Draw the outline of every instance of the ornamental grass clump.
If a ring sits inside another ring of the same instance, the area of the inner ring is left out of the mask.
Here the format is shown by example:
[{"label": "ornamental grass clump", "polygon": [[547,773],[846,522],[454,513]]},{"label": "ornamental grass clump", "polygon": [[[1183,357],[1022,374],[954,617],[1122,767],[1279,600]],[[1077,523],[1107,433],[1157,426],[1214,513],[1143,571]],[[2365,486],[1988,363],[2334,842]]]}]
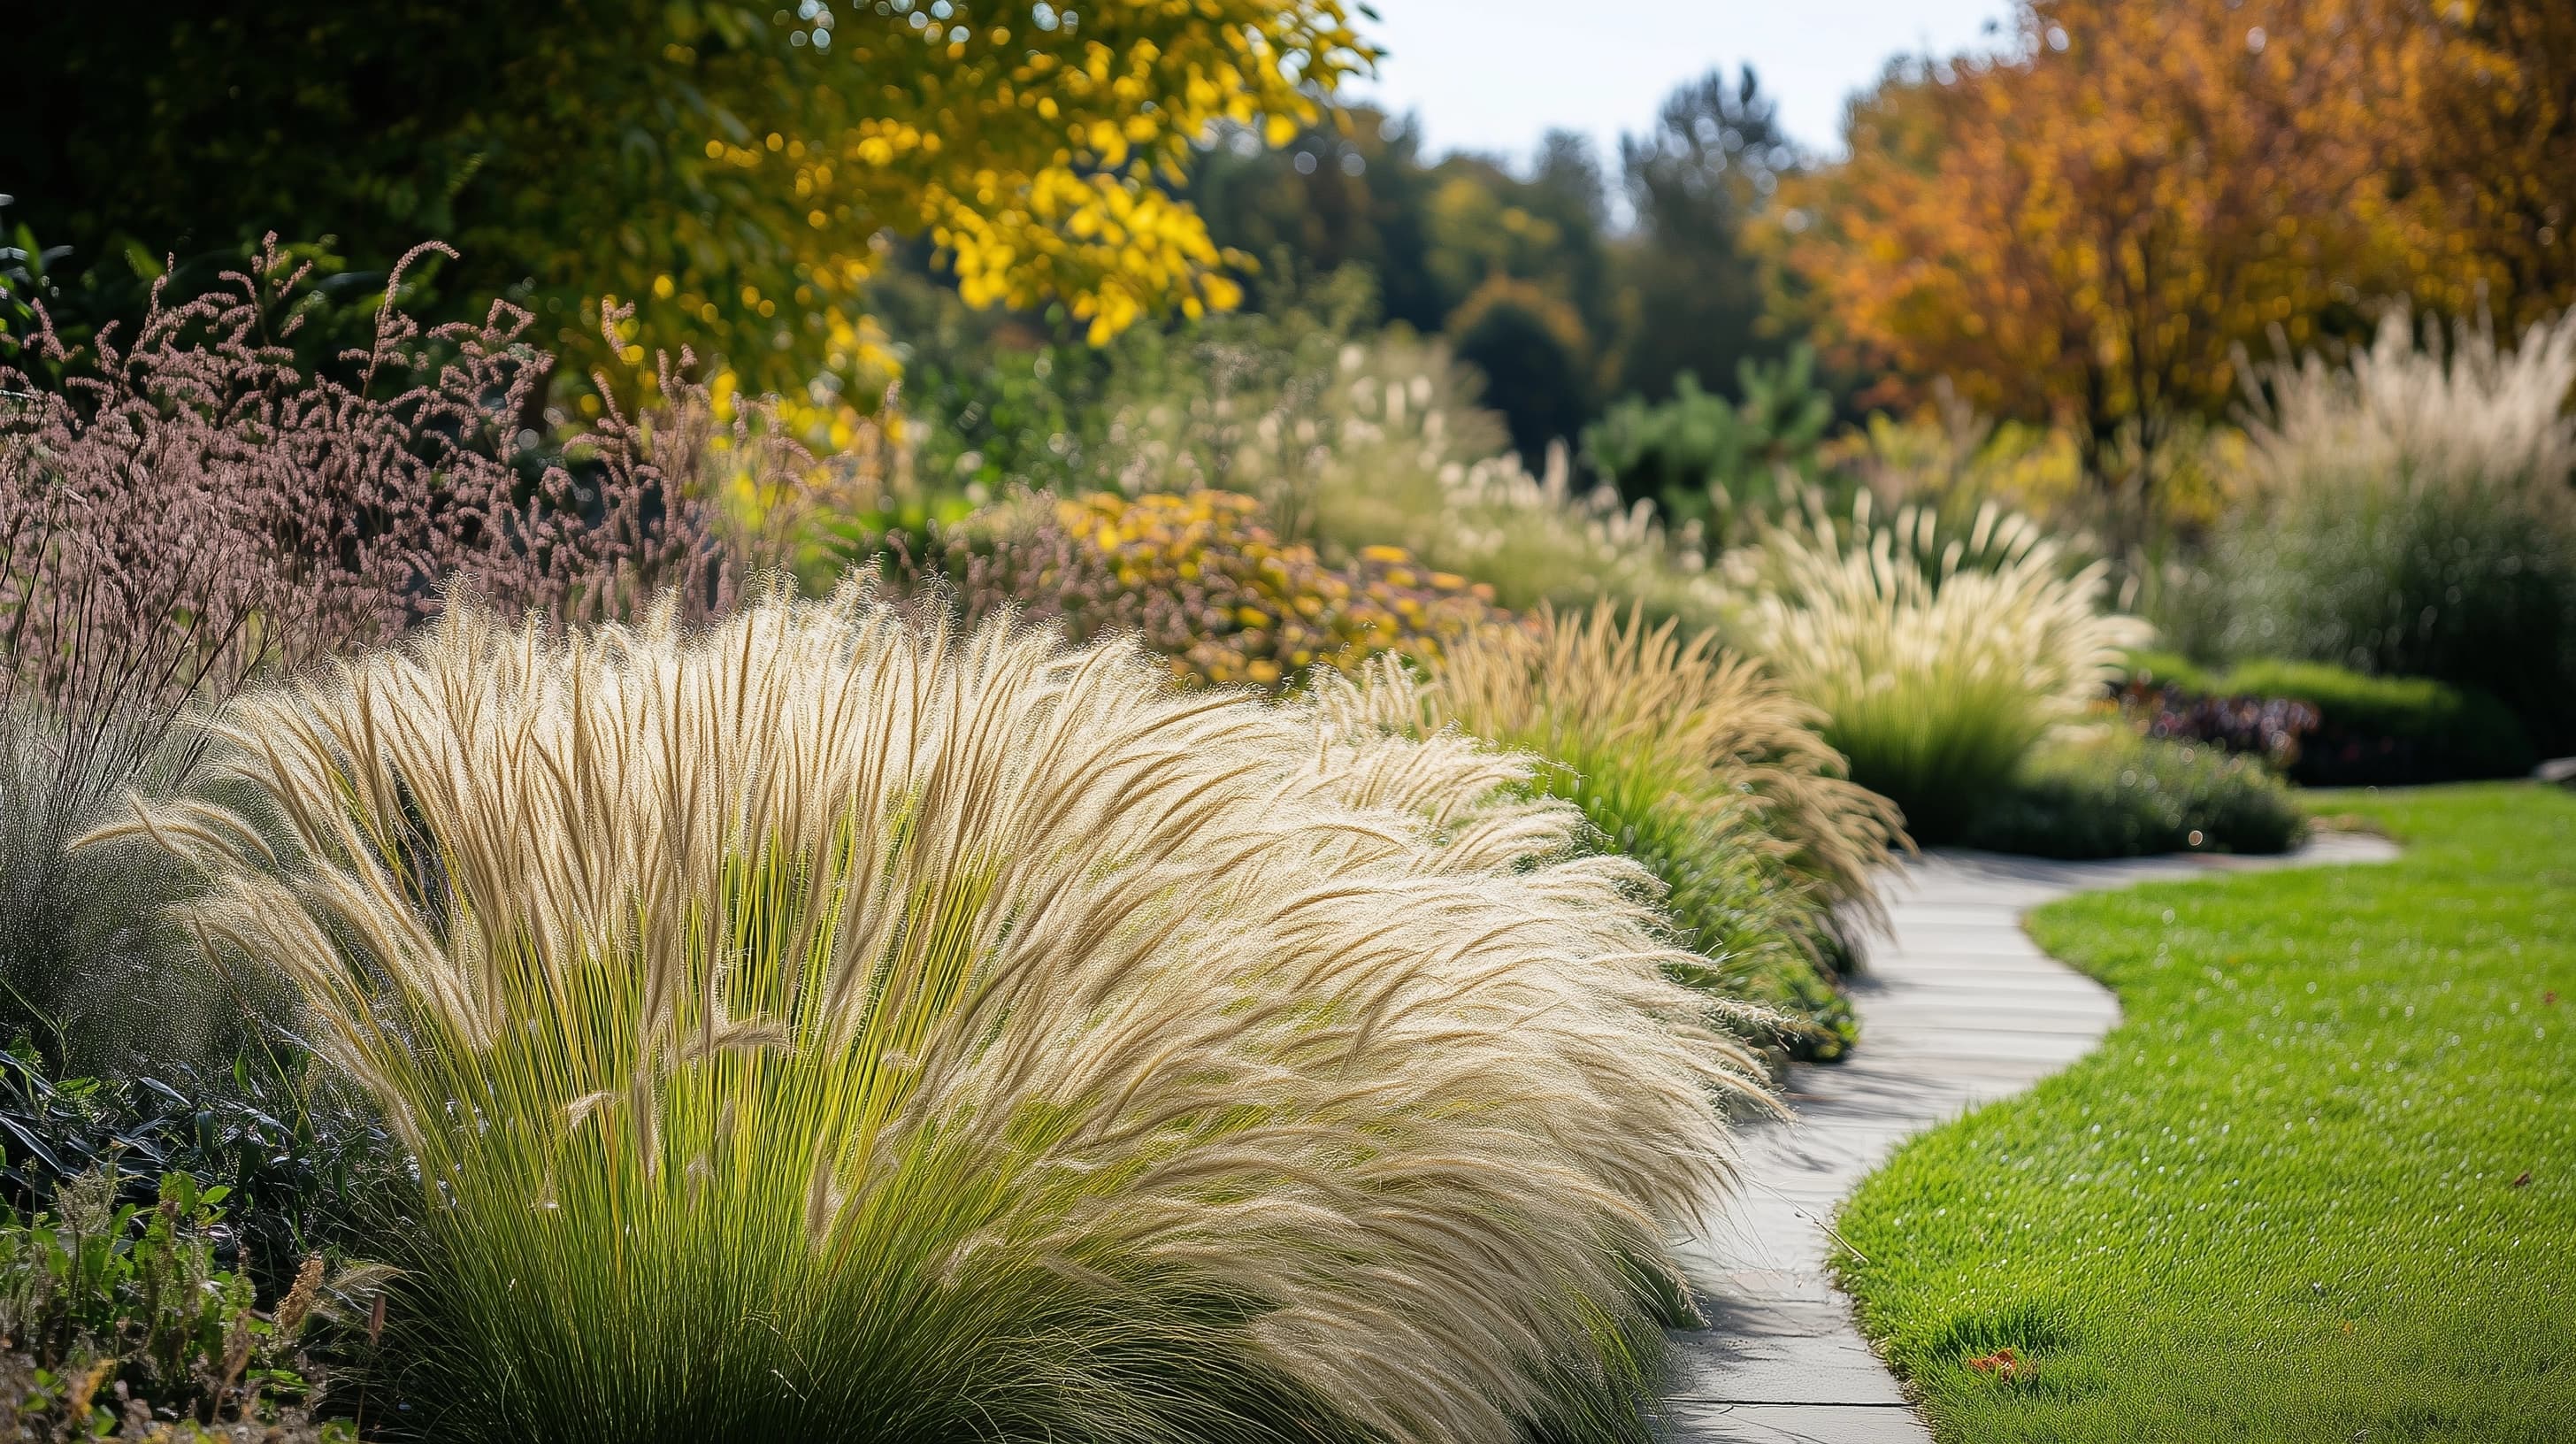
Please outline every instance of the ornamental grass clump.
[{"label": "ornamental grass clump", "polygon": [[1447,725],[1547,759],[1540,786],[1580,806],[1607,843],[1644,864],[1664,886],[1664,904],[1697,955],[1676,975],[1719,994],[1760,1002],[1778,1014],[1782,1041],[1795,1057],[1837,1057],[1856,1035],[1852,1014],[1828,976],[1847,945],[1833,908],[1849,902],[1865,915],[1875,907],[1871,875],[1901,838],[1893,806],[1842,777],[1842,761],[1814,730],[1822,717],[1749,660],[1723,653],[1707,632],[1684,642],[1671,622],[1654,627],[1605,603],[1568,617],[1544,612],[1533,629],[1488,629],[1434,657],[1417,692],[1418,724],[1433,730]]},{"label": "ornamental grass clump", "polygon": [[269,843],[246,815],[201,805],[146,808],[112,833],[149,833],[208,868],[211,894],[184,915],[203,948],[280,968],[304,994],[313,1047],[372,1094],[420,1168],[408,1294],[393,1311],[441,1437],[524,1440],[1466,1440],[1633,1437],[1661,1339],[1644,1301],[1670,1289],[1668,1240],[1727,1177],[1724,1098],[1754,1093],[1744,1054],[1702,1029],[1632,864],[1580,852],[1573,808],[1525,798],[1530,765],[1452,735],[1411,741],[1362,722],[1345,683],[1308,705],[1172,690],[1162,667],[1121,644],[1074,651],[1004,618],[967,633],[847,589],[827,603],[772,597],[703,633],[659,620],[559,637],[457,608],[407,646],[238,703],[223,724],[227,771],[279,818]]},{"label": "ornamental grass clump", "polygon": [[2316,356],[2263,369],[2251,418],[2246,507],[2222,535],[2213,560],[2227,603],[2218,645],[2230,655],[2334,662],[2379,675],[2429,677],[2501,696],[2546,747],[2576,743],[2576,421],[2566,409],[2576,382],[2576,313],[2531,328],[2509,349],[2483,324],[2417,328],[2403,309],[2385,317],[2374,342],[2337,367]]},{"label": "ornamental grass clump", "polygon": [[1759,547],[1729,559],[1754,594],[1739,616],[1741,634],[1799,696],[1825,713],[1824,738],[1848,758],[1853,780],[1895,801],[1917,841],[1952,841],[2051,728],[2082,715],[2119,671],[2123,648],[2145,642],[2145,624],[2098,610],[2106,572],[2101,562],[2077,566],[2028,519],[1987,505],[1964,534],[1945,538],[1934,512],[1910,506],[1876,526],[1865,494],[1855,505],[1848,530],[1821,516],[1771,531]]}]

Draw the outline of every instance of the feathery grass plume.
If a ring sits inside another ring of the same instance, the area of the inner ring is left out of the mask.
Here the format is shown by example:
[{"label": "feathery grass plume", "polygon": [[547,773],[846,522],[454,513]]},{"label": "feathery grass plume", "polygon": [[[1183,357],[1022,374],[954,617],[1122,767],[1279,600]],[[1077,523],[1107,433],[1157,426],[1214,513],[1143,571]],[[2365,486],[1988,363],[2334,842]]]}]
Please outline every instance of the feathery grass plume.
[{"label": "feathery grass plume", "polygon": [[1935,512],[1901,507],[1885,525],[1876,525],[1869,495],[1854,503],[1848,528],[1821,514],[1769,531],[1760,546],[1729,556],[1737,581],[1753,594],[1737,620],[1740,633],[1798,695],[1826,713],[1825,739],[1849,760],[1853,780],[1897,802],[1912,835],[1926,842],[1954,840],[2048,730],[2085,712],[2120,668],[2122,649],[2147,640],[2144,623],[2097,610],[2106,572],[2101,562],[2076,566],[2028,518],[1986,505],[1963,535],[1945,536]]},{"label": "feathery grass plume", "polygon": [[1269,498],[1291,534],[1312,538],[1332,556],[1382,542],[1403,546],[1429,564],[1493,584],[1503,605],[1524,611],[1545,602],[1572,608],[1599,599],[1644,603],[1650,615],[1704,623],[1716,617],[1722,598],[1707,571],[1698,527],[1667,531],[1647,503],[1625,504],[1611,487],[1577,484],[1564,448],[1553,448],[1535,476],[1511,449],[1498,417],[1474,407],[1472,374],[1463,373],[1440,344],[1384,335],[1342,347],[1335,369],[1300,407],[1294,397],[1255,428],[1276,459],[1269,468],[1239,465],[1231,483]]},{"label": "feathery grass plume", "polygon": [[1607,602],[1566,617],[1544,612],[1535,631],[1488,629],[1434,657],[1419,696],[1419,721],[1433,730],[1448,724],[1549,760],[1541,785],[1578,805],[1612,845],[1645,864],[1665,886],[1665,904],[1697,952],[1718,964],[1688,975],[1704,986],[1767,1005],[1790,1019],[1786,1042],[1799,1056],[1835,1057],[1854,1036],[1850,1008],[1816,966],[1842,955],[1832,905],[1850,902],[1865,916],[1875,908],[1871,876],[1900,837],[1892,805],[1840,776],[1844,764],[1814,729],[1823,718],[1749,660],[1721,653],[1709,632],[1684,642],[1672,622],[1650,628],[1633,606],[1625,617]]},{"label": "feathery grass plume", "polygon": [[2256,371],[2246,475],[2250,504],[2223,533],[2213,562],[2227,599],[2217,645],[2229,654],[2329,661],[2384,675],[2427,676],[2505,698],[2545,747],[2576,742],[2576,488],[2576,421],[2565,409],[2576,382],[2576,312],[2527,329],[2515,349],[2502,347],[2486,322],[2424,327],[2422,346],[2410,313],[2393,308],[2370,345],[2338,367],[2313,354]]},{"label": "feathery grass plume", "polygon": [[1453,736],[1415,742],[1364,724],[1351,706],[1172,691],[1158,665],[1123,644],[1075,650],[1000,618],[967,635],[849,589],[825,603],[771,596],[702,634],[670,619],[558,638],[456,608],[410,645],[233,708],[238,776],[284,816],[291,841],[272,866],[232,817],[151,809],[104,835],[147,830],[214,874],[187,921],[206,948],[271,960],[304,991],[314,1047],[372,1091],[419,1162],[424,1189],[410,1315],[457,1437],[527,1439],[1509,1440],[1516,1433],[1635,1438],[1660,1339],[1638,1302],[1670,1271],[1665,1244],[1728,1177],[1723,1096],[1758,1094],[1746,1055],[1704,1031],[1630,863],[1579,852],[1574,809],[1524,796],[1529,766]]}]

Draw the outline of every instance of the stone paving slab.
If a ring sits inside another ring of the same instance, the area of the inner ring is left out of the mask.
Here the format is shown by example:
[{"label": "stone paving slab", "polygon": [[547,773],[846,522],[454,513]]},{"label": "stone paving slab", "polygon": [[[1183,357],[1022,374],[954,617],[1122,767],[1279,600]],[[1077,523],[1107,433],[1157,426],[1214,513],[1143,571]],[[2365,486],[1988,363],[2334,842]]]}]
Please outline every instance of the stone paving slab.
[{"label": "stone paving slab", "polygon": [[2042,953],[2019,925],[2025,909],[2073,892],[2245,867],[2387,861],[2397,850],[2383,839],[2327,834],[2285,858],[2184,857],[2075,864],[1967,853],[1933,853],[1888,872],[1880,888],[1891,926],[1850,991],[1863,1029],[1860,1049],[1839,1065],[1794,1065],[1783,1089],[1793,1119],[1744,1126],[1742,1184],[1715,1215],[1705,1236],[1680,1248],[1711,1326],[1677,1334],[1679,1373],[1660,1424],[1674,1444],[1931,1444],[1931,1433],[1853,1324],[1849,1300],[1832,1284],[1826,1224],[1839,1202],[1908,1136],[1984,1103],[2012,1095],[2083,1056],[2120,1018],[2109,991]]}]

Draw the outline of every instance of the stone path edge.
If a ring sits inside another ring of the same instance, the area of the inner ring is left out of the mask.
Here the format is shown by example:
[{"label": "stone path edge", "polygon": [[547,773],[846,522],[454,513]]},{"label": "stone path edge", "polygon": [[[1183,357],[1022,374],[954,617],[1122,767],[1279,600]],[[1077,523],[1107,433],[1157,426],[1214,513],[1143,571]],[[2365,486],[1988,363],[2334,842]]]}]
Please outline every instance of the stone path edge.
[{"label": "stone path edge", "polygon": [[2041,952],[2020,925],[2028,909],[2079,892],[2273,867],[2386,862],[2399,854],[2386,838],[2321,833],[2295,852],[2273,857],[2184,856],[2077,863],[1939,850],[1887,870],[1879,887],[1888,925],[1851,988],[1862,1044],[1842,1063],[1792,1066],[1782,1092],[1792,1119],[1751,1123],[1741,1130],[1742,1179],[1706,1234],[1680,1251],[1710,1325],[1675,1334],[1677,1381],[1656,1422],[1659,1436],[1676,1444],[1931,1444],[1932,1435],[1903,1388],[1864,1338],[1831,1271],[1828,1223],[1841,1201],[1907,1137],[2019,1092],[2085,1056],[2121,1018],[2116,999],[2104,986]]}]

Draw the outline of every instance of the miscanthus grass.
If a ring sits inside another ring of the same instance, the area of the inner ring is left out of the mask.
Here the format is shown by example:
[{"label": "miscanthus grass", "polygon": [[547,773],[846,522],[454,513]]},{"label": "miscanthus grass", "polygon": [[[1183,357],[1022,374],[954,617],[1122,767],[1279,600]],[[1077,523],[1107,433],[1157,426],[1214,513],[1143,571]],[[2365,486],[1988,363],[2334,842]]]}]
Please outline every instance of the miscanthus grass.
[{"label": "miscanthus grass", "polygon": [[1661,1340],[1645,1301],[1674,1293],[1666,1245],[1728,1176],[1724,1097],[1753,1091],[1747,1058],[1701,1026],[1632,863],[1579,851],[1572,807],[1524,800],[1530,764],[1450,735],[1410,741],[1370,724],[1348,690],[1297,707],[1167,688],[1156,665],[1123,646],[1072,651],[1004,620],[967,634],[846,592],[826,604],[771,598],[701,633],[668,621],[559,636],[455,609],[412,644],[237,703],[221,727],[246,810],[166,804],[106,833],[148,832],[213,874],[185,921],[206,950],[281,968],[304,994],[312,1046],[372,1093],[420,1167],[406,1335],[444,1435],[490,1439],[1508,1440],[1516,1436],[1637,1438]]},{"label": "miscanthus grass", "polygon": [[1827,517],[1773,530],[1759,547],[1730,560],[1756,587],[1738,622],[1746,640],[1798,695],[1825,713],[1824,738],[1849,759],[1852,779],[1896,801],[1913,836],[1924,842],[1953,840],[2049,730],[2082,714],[2120,664],[2123,648],[2145,642],[2145,624],[2100,609],[2106,574],[2101,562],[2077,565],[2028,518],[1987,505],[1963,533],[1946,536],[1934,511],[1909,506],[1877,525],[1864,495],[1846,527]]}]

